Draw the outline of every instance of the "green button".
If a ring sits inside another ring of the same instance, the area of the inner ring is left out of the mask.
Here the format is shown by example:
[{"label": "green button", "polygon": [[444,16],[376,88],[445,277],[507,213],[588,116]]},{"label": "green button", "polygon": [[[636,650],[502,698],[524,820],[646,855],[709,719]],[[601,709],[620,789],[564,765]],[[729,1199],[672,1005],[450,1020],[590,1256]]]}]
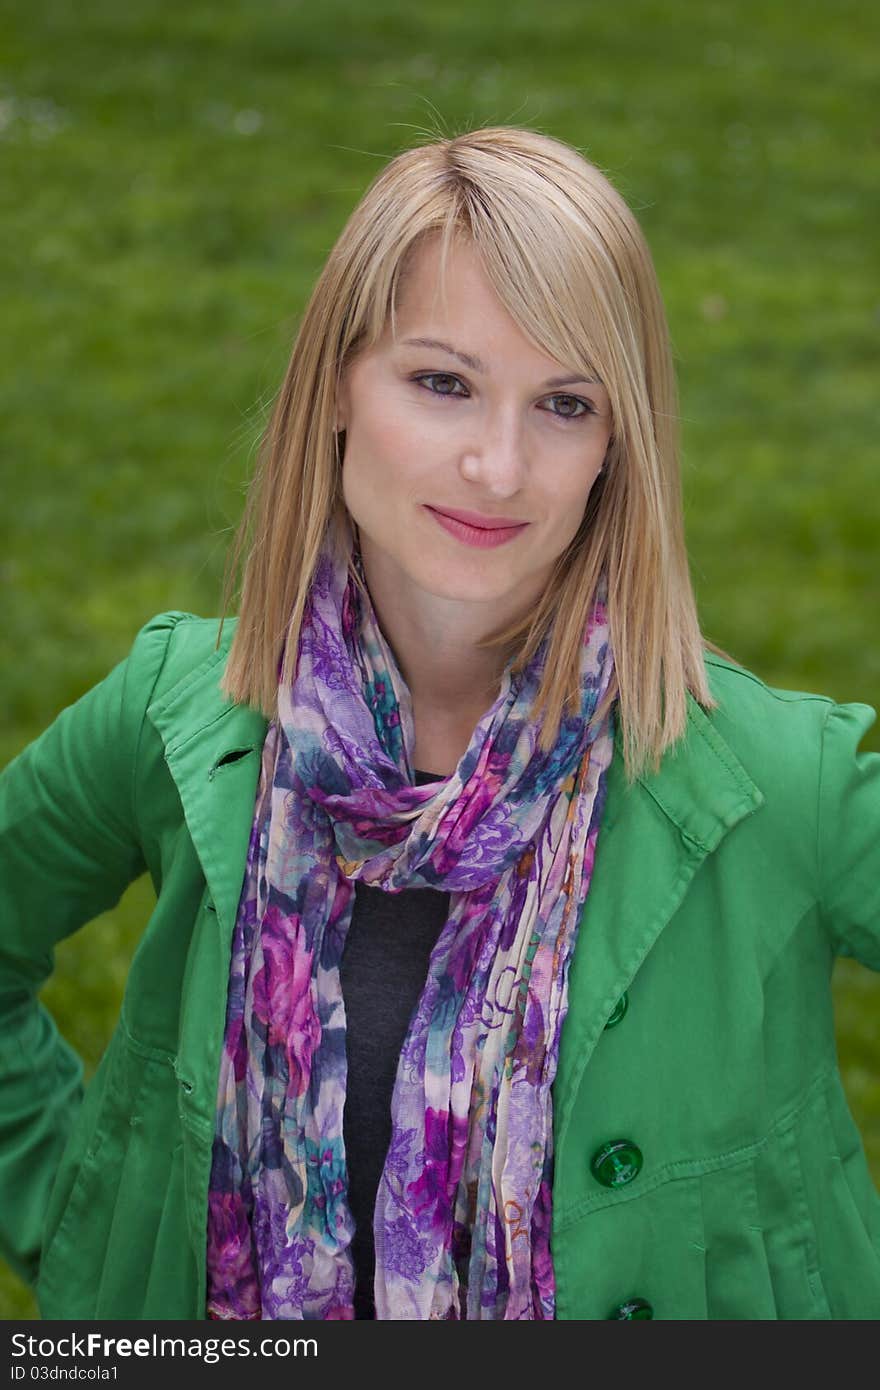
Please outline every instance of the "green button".
[{"label": "green button", "polygon": [[651,1304],[642,1298],[631,1298],[617,1307],[607,1320],[622,1320],[653,1319],[653,1309]]},{"label": "green button", "polygon": [[627,1140],[610,1141],[597,1151],[591,1162],[591,1170],[595,1178],[606,1187],[615,1188],[629,1183],[637,1176],[643,1166],[643,1156],[637,1145]]},{"label": "green button", "polygon": [[615,1006],[605,1025],[606,1029],[616,1026],[623,1018],[627,1010],[628,1004],[628,997],[625,991]]}]

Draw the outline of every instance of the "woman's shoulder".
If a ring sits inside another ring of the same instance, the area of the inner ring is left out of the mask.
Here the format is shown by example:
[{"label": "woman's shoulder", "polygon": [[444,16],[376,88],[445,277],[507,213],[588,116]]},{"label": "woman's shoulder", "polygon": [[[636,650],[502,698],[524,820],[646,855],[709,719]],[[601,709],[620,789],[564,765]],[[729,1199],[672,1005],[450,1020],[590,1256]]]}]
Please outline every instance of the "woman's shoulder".
[{"label": "woman's shoulder", "polygon": [[814,758],[820,759],[828,730],[846,726],[851,732],[851,741],[856,744],[877,718],[873,706],[858,700],[841,703],[828,694],[771,685],[753,671],[719,654],[706,652],[705,663],[711,692],[718,703],[716,707],[704,712],[710,724],[760,784],[772,777],[774,769],[782,773],[787,781],[796,780],[795,770],[798,764],[812,764]]},{"label": "woman's shoulder", "polygon": [[228,653],[238,619],[234,616],[222,619],[218,617],[204,617],[185,610],[166,610],[151,617],[136,634],[128,660],[129,680],[149,682],[151,699],[158,699],[208,664],[221,663]]},{"label": "woman's shoulder", "polygon": [[808,719],[817,715],[823,717],[827,706],[835,703],[830,696],[818,692],[775,686],[764,680],[759,674],[727,657],[711,651],[705,653],[705,664],[710,688],[721,710],[737,711],[742,715],[760,715],[769,720],[789,724],[792,716],[800,712]]}]

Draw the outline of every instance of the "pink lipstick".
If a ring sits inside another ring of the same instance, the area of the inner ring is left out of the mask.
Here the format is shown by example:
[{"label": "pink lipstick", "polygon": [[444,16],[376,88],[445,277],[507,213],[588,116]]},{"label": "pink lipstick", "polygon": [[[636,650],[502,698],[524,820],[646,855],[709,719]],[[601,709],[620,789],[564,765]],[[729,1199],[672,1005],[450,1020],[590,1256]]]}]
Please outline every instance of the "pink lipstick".
[{"label": "pink lipstick", "polygon": [[505,543],[521,533],[529,523],[516,521],[503,517],[486,517],[476,513],[458,510],[442,511],[426,504],[426,509],[445,530],[466,544],[480,548],[492,548]]}]

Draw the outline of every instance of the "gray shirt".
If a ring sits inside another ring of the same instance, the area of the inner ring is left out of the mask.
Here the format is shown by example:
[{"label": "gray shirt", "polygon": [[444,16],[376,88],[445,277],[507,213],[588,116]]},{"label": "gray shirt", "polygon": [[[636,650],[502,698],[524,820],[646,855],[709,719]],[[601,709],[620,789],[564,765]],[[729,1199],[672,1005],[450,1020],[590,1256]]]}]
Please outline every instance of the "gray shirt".
[{"label": "gray shirt", "polygon": [[[430,953],[449,914],[449,893],[429,888],[406,889],[394,894],[355,880],[355,903],[339,969],[346,1017],[347,1083],[343,1127],[349,1186],[349,1201],[356,1228],[352,1248],[356,1277],[355,1318],[374,1318],[373,1288],[374,1264],[373,1216],[377,1190],[391,1136],[390,1108],[399,1055],[412,1015],[426,979]],[[415,771],[416,786],[441,778],[438,774]]]}]

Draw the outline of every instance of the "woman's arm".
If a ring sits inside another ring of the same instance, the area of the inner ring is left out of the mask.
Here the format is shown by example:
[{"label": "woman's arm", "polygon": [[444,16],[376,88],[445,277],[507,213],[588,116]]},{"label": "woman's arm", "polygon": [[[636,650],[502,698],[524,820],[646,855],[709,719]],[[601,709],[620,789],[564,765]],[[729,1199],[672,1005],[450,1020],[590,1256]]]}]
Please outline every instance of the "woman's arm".
[{"label": "woman's arm", "polygon": [[127,886],[145,870],[135,800],[137,758],[144,716],[165,658],[170,635],[179,614],[162,614],[141,628],[130,653],[107,677],[59,715],[0,775],[0,1252],[23,1279],[34,1282],[38,1270],[43,1220],[58,1161],[83,1094],[81,1059],[66,1042],[36,995],[53,970],[55,944],[116,903]]}]

